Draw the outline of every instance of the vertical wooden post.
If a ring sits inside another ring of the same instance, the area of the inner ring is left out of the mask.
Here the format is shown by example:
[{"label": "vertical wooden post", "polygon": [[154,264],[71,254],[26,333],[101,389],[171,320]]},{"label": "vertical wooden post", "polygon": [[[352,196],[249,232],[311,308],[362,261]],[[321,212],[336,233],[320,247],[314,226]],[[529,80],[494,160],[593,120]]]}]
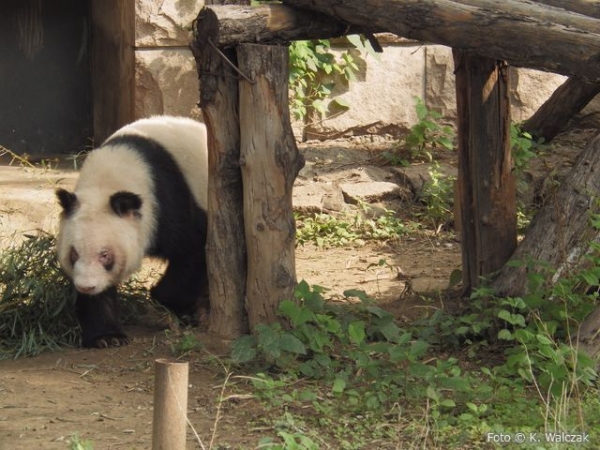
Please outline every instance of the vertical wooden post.
[{"label": "vertical wooden post", "polygon": [[[213,15],[209,15],[203,22],[203,30],[195,29],[196,37],[191,46],[197,65],[200,83],[200,103],[207,128],[209,155],[207,262],[209,278],[209,292],[211,307],[209,331],[226,340],[234,339],[247,332],[248,328],[244,306],[246,271],[246,248],[244,234],[242,179],[239,165],[240,141],[238,106],[238,74],[226,63],[225,58],[236,64],[236,54],[234,49],[223,50],[220,55],[211,43],[217,40],[218,25],[212,22]],[[198,22],[202,15],[211,12],[204,9],[199,15]]]},{"label": "vertical wooden post", "polygon": [[277,320],[276,311],[280,301],[291,297],[296,284],[295,259],[295,224],[292,205],[292,189],[295,178],[305,162],[297,149],[290,122],[288,100],[288,48],[284,46],[270,46],[250,44],[237,46],[239,69],[246,76],[240,79],[241,168],[244,187],[244,206],[245,228],[248,255],[247,310],[251,330],[259,323],[269,323]]},{"label": "vertical wooden post", "polygon": [[510,106],[508,96],[507,67],[500,61],[454,50],[457,98],[459,154],[458,196],[461,203],[461,227],[463,250],[463,287],[466,292],[480,285],[480,277],[500,269],[510,257],[516,247],[516,187],[512,169],[512,162],[510,150]]},{"label": "vertical wooden post", "polygon": [[172,361],[158,358],[155,362],[155,375],[152,434],[152,450],[185,450],[186,445],[187,406],[188,392],[188,362]]},{"label": "vertical wooden post", "polygon": [[92,120],[93,132],[96,144],[100,143],[120,127],[134,120],[135,114],[135,0],[92,0],[91,5],[92,63]]}]

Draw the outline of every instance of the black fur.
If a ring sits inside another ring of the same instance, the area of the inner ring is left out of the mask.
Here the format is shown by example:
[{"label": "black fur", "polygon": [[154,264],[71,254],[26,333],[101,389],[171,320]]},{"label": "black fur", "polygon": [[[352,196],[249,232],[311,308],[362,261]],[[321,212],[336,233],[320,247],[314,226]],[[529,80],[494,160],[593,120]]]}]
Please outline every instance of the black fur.
[{"label": "black fur", "polygon": [[194,315],[200,307],[208,308],[207,289],[207,275],[205,251],[207,227],[206,205],[198,205],[182,173],[174,159],[162,145],[155,141],[135,135],[122,135],[110,139],[103,145],[124,145],[138,152],[151,168],[158,208],[157,214],[158,220],[156,233],[149,251],[149,256],[155,256],[168,260],[169,264],[161,280],[151,291],[154,298],[180,316]]},{"label": "black fur", "polygon": [[75,194],[65,190],[65,189],[60,188],[56,190],[56,194],[60,204],[66,214],[69,215],[75,210],[78,204],[77,198]]},{"label": "black fur", "polygon": [[118,216],[123,217],[127,215],[132,214],[139,216],[139,209],[141,208],[142,202],[141,198],[136,194],[129,192],[125,192],[121,191],[114,194],[110,196],[110,204],[112,209]]},{"label": "black fur", "polygon": [[76,308],[76,314],[82,330],[82,346],[89,348],[103,348],[115,346],[126,345],[129,341],[120,324],[120,310],[116,287],[111,287],[99,295],[93,296],[77,293]]}]

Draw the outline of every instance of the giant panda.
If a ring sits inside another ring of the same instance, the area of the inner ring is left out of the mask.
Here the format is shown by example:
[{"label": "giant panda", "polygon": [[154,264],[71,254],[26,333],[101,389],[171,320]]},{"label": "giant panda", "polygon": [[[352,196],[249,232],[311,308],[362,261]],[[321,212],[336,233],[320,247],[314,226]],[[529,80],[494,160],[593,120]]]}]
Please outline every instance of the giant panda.
[{"label": "giant panda", "polygon": [[113,134],[99,147],[91,151],[85,160],[73,193],[61,188],[55,191],[62,210],[60,216],[57,249],[59,263],[74,284],[77,294],[75,309],[82,331],[82,346],[102,348],[127,344],[128,338],[120,324],[117,285],[139,269],[144,256],[154,256],[169,261],[166,270],[158,284],[151,289],[151,296],[181,317],[192,317],[199,311],[208,312],[208,297],[205,249],[207,228],[207,142],[205,126],[193,119],[168,116],[156,116],[137,121],[125,126]]}]

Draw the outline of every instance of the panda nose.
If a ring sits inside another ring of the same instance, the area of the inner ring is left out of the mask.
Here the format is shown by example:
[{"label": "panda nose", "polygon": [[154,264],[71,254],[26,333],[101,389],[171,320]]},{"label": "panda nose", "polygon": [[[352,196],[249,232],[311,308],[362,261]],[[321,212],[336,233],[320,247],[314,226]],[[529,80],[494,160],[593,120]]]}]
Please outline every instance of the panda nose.
[{"label": "panda nose", "polygon": [[86,286],[76,285],[76,290],[83,294],[89,294],[93,293],[96,288],[95,286]]}]

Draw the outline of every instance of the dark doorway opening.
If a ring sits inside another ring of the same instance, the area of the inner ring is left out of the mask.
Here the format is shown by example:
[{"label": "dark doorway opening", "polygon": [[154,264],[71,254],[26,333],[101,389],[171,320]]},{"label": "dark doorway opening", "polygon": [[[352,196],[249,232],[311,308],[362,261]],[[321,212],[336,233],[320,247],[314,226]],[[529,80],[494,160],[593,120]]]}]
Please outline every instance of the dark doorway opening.
[{"label": "dark doorway opening", "polygon": [[3,0],[0,4],[0,144],[15,153],[39,156],[76,153],[93,146],[94,141],[102,140],[119,127],[134,119],[134,49],[135,15],[134,0]]},{"label": "dark doorway opening", "polygon": [[5,0],[2,4],[3,12],[0,16],[0,144],[17,153],[42,155],[60,153],[69,153],[77,149],[83,149],[91,137],[90,120],[91,107],[90,98],[90,15],[89,2],[68,0]]}]

